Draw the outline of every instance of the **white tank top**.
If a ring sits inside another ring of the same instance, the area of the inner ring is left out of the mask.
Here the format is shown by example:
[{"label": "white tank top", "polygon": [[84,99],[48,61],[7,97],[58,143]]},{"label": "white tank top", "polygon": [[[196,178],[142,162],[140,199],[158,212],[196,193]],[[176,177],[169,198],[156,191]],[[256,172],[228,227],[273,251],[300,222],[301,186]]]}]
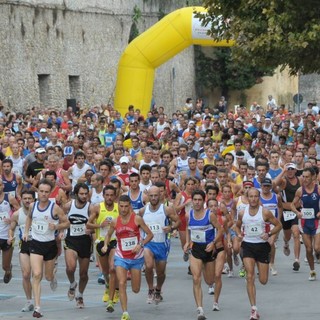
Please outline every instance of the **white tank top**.
[{"label": "white tank top", "polygon": [[150,204],[147,204],[145,208],[145,212],[144,213],[143,218],[145,222],[148,226],[152,232],[154,236],[152,240],[151,239],[152,242],[161,243],[165,242],[167,238],[167,234],[163,231],[163,227],[167,226],[169,223],[168,219],[165,213],[165,209],[164,204],[161,204],[157,210],[156,211],[152,211],[150,207]]},{"label": "white tank top", "polygon": [[236,214],[237,216],[235,218],[237,221],[238,217],[239,212],[245,209],[248,205],[248,204],[243,202],[242,200],[242,196],[241,195],[238,199],[236,206]]},{"label": "white tank top", "polygon": [[4,220],[5,219],[10,219],[10,213],[11,209],[10,204],[6,199],[8,199],[8,197],[7,195],[3,196],[5,197],[3,201],[0,204],[0,239],[4,239],[7,240],[9,236],[8,233],[10,228],[10,224],[5,223]]},{"label": "white tank top", "polygon": [[32,210],[32,230],[31,234],[33,239],[42,242],[46,242],[55,240],[55,230],[49,230],[49,223],[58,224],[58,218],[54,218],[53,215],[54,202],[50,201],[47,207],[43,210],[39,209],[39,203],[40,202],[36,201]]},{"label": "white tank top", "polygon": [[90,169],[90,166],[86,164],[80,169],[81,168],[78,168],[77,164],[74,164],[73,166],[72,173],[70,178],[72,179],[72,189],[76,185],[78,180],[86,171],[86,170]]},{"label": "white tank top", "polygon": [[70,226],[68,230],[67,231],[67,237],[72,237],[87,236],[85,231],[86,229],[85,225],[88,221],[89,217],[89,210],[90,202],[86,203],[83,208],[78,208],[75,203],[75,200],[72,200],[71,206],[69,211],[68,214],[68,218],[70,222]]},{"label": "white tank top", "polygon": [[252,217],[249,213],[249,206],[247,206],[244,210],[244,214],[242,220],[244,235],[243,241],[251,243],[263,243],[268,241],[261,239],[261,235],[266,232],[266,224],[263,218],[262,211],[263,206],[259,206],[258,212],[253,216]]},{"label": "white tank top", "polygon": [[187,159],[183,159],[180,157],[175,158],[177,159],[177,173],[184,172],[182,171],[187,171],[189,168],[188,161],[190,157],[185,158]]},{"label": "white tank top", "polygon": [[104,201],[103,193],[103,189],[100,193],[97,193],[95,188],[90,189],[92,190],[91,200],[91,204],[96,204]]},{"label": "white tank top", "polygon": [[13,168],[12,171],[13,173],[18,174],[21,176],[23,175],[23,168],[24,160],[20,157],[16,159],[11,156],[7,157],[12,160],[13,164]]},{"label": "white tank top", "polygon": [[[18,219],[19,233],[19,237],[21,241],[23,236],[25,232],[25,227],[27,216],[22,206],[18,211]],[[32,227],[31,226],[28,234],[29,236],[29,240],[31,240],[31,232]]]}]

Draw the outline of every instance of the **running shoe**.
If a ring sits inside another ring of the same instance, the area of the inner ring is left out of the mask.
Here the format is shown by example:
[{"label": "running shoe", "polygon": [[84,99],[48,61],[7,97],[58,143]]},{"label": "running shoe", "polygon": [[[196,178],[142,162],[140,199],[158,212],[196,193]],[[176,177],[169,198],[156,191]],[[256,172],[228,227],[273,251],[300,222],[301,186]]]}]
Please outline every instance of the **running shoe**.
[{"label": "running shoe", "polygon": [[161,301],[163,301],[163,298],[161,294],[161,291],[155,290],[154,295],[154,301],[157,306]]},{"label": "running shoe", "polygon": [[29,312],[34,311],[34,305],[30,302],[26,302],[26,303],[22,309],[21,312]]},{"label": "running shoe", "polygon": [[270,266],[270,271],[272,275],[272,276],[276,276],[278,273],[276,269],[273,267],[275,266],[271,267]]},{"label": "running shoe", "polygon": [[299,239],[300,237],[300,244],[303,244],[303,238],[301,234],[300,235]]},{"label": "running shoe", "polygon": [[315,253],[315,262],[318,264],[320,264],[320,254],[319,253]]},{"label": "running shoe", "polygon": [[233,278],[234,276],[234,272],[231,270],[229,271],[227,276],[229,277],[227,278]]},{"label": "running shoe", "polygon": [[50,282],[50,287],[52,291],[56,291],[58,285],[57,280],[55,274],[53,278]]},{"label": "running shoe", "polygon": [[124,312],[122,315],[121,320],[130,320],[131,319],[128,313],[129,312]]},{"label": "running shoe", "polygon": [[189,259],[189,252],[185,252],[183,255],[183,259],[186,263]]},{"label": "running shoe", "polygon": [[251,313],[250,320],[257,320],[261,317],[260,316],[258,312],[257,309],[251,309]]},{"label": "running shoe", "polygon": [[98,280],[97,278],[98,284],[105,284],[105,282],[104,275],[101,273],[98,278]]},{"label": "running shoe", "polygon": [[91,254],[90,257],[90,262],[94,262],[95,260],[94,254]]},{"label": "running shoe", "polygon": [[246,271],[244,267],[242,267],[239,271],[239,277],[244,278],[246,277]]},{"label": "running shoe", "polygon": [[203,311],[197,310],[198,315],[197,316],[197,320],[203,320],[207,319],[205,316]]},{"label": "running shoe", "polygon": [[316,272],[315,271],[311,271],[310,274],[309,279],[307,280],[311,281],[315,281],[316,279]]},{"label": "running shoe", "polygon": [[228,274],[229,272],[229,267],[227,263],[225,263],[224,266],[222,273],[223,274]]},{"label": "running shoe", "polygon": [[43,315],[40,311],[40,307],[36,307],[33,313],[33,317],[35,318],[39,318],[43,317]]},{"label": "running shoe", "polygon": [[147,300],[146,299],[147,304],[152,304],[154,300],[154,291],[153,289],[149,289],[148,293]]},{"label": "running shoe", "polygon": [[210,295],[214,295],[214,284],[208,287],[208,294]]},{"label": "running shoe", "polygon": [[11,264],[10,270],[5,272],[3,279],[3,281],[6,285],[7,284],[11,281],[12,277],[12,266]]},{"label": "running shoe", "polygon": [[234,254],[233,257],[235,266],[239,266],[240,262],[239,258],[237,254]]},{"label": "running shoe", "polygon": [[75,293],[77,286],[77,282],[76,284],[73,289],[71,286],[70,286],[67,294],[69,299],[69,301],[73,301],[75,297]]},{"label": "running shoe", "polygon": [[119,290],[117,289],[116,288],[113,299],[113,303],[116,304],[119,302]]},{"label": "running shoe", "polygon": [[193,275],[192,274],[190,266],[188,266],[188,270],[187,274],[189,275]]},{"label": "running shoe", "polygon": [[220,311],[220,310],[219,306],[217,302],[214,302],[212,310],[215,311]]},{"label": "running shoe", "polygon": [[300,267],[300,265],[299,261],[295,261],[293,264],[293,270],[295,271],[299,271]]},{"label": "running shoe", "polygon": [[308,264],[308,260],[306,256],[304,259],[304,261],[307,265]]},{"label": "running shoe", "polygon": [[109,300],[109,288],[106,288],[103,296],[102,299],[103,302],[108,302]]},{"label": "running shoe", "polygon": [[289,256],[290,254],[290,248],[288,243],[285,243],[283,247],[283,249],[284,255]]},{"label": "running shoe", "polygon": [[76,304],[77,308],[81,309],[85,308],[84,307],[83,297],[76,297]]},{"label": "running shoe", "polygon": [[109,300],[106,307],[106,311],[110,313],[114,312],[114,305],[113,301]]}]

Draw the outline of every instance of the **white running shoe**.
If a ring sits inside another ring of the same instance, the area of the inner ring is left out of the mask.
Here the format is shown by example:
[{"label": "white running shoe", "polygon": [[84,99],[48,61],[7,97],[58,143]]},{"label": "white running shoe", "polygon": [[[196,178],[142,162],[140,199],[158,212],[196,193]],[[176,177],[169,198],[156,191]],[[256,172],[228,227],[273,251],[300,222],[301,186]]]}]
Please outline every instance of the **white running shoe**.
[{"label": "white running shoe", "polygon": [[214,284],[208,287],[208,294],[210,295],[214,295]]},{"label": "white running shoe", "polygon": [[34,311],[34,305],[30,302],[26,302],[26,303],[22,309],[21,312],[29,312]]},{"label": "white running shoe", "polygon": [[234,277],[234,273],[231,269],[228,273],[228,278],[233,278]]},{"label": "white running shoe", "polygon": [[315,281],[316,279],[316,272],[315,271],[311,271],[310,274],[309,279],[307,280],[311,281]]},{"label": "white running shoe", "polygon": [[220,310],[219,306],[217,302],[214,302],[213,307],[213,309],[211,310],[216,311],[220,311]]}]

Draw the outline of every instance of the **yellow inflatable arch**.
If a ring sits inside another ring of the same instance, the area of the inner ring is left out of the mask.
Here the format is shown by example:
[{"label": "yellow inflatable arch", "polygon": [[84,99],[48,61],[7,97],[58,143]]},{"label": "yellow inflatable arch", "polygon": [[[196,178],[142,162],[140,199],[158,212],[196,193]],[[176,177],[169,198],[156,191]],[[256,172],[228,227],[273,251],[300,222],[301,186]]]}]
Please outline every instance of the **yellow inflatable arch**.
[{"label": "yellow inflatable arch", "polygon": [[115,109],[119,111],[123,116],[128,112],[128,106],[133,105],[141,110],[142,115],[146,115],[150,109],[152,97],[155,69],[186,48],[191,45],[214,46],[231,46],[234,44],[230,41],[216,41],[207,35],[207,31],[211,26],[202,27],[200,20],[195,17],[195,12],[205,12],[205,8],[201,7],[187,7],[174,11],[166,16],[131,42],[124,51],[119,62],[117,79],[115,97]]}]

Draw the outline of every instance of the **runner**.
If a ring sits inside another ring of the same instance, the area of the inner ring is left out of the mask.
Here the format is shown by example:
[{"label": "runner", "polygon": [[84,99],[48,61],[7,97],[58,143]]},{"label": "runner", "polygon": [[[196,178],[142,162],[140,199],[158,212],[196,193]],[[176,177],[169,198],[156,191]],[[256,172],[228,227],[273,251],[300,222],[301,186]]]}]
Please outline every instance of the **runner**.
[{"label": "runner", "polygon": [[[127,284],[127,272],[131,271],[131,285],[133,293],[137,293],[140,291],[141,281],[141,269],[144,261],[143,256],[143,247],[153,238],[153,234],[140,216],[135,214],[130,204],[131,201],[128,195],[122,195],[119,199],[119,217],[111,221],[109,229],[105,238],[104,245],[101,250],[103,252],[107,252],[113,234],[116,233],[117,243],[114,262],[116,270],[117,277],[119,281],[119,288],[121,308],[123,312],[121,320],[130,320],[127,304],[127,294],[126,290]],[[146,233],[146,237],[142,241],[141,236],[140,229]]]},{"label": "runner", "polygon": [[219,252],[223,250],[223,246],[217,246],[222,237],[222,229],[215,216],[209,212],[211,210],[204,210],[205,192],[201,190],[195,190],[192,194],[192,200],[193,208],[186,215],[187,226],[186,241],[184,248],[186,254],[191,248],[190,265],[193,278],[193,291],[197,309],[197,320],[206,320],[204,313],[202,300],[201,279],[203,269],[203,275],[205,282],[210,286],[214,280],[214,260]]},{"label": "runner", "polygon": [[[303,169],[302,180],[302,185],[296,192],[293,200],[291,206],[292,211],[296,214],[299,221],[299,229],[302,234],[303,240],[306,250],[306,255],[310,269],[309,281],[316,281],[316,274],[314,266],[314,258],[313,253],[320,254],[320,227],[319,223],[320,215],[320,210],[319,206],[320,194],[318,185],[316,182],[316,171],[311,167]],[[301,210],[297,209],[302,206]]]},{"label": "runner", "polygon": [[78,261],[79,265],[79,291],[76,297],[76,304],[78,308],[84,308],[83,293],[86,287],[88,280],[88,273],[91,251],[91,241],[90,230],[86,230],[86,224],[88,221],[92,208],[88,199],[89,189],[87,185],[83,183],[75,184],[74,190],[75,200],[72,200],[65,205],[63,209],[68,217],[71,226],[68,228],[64,246],[65,252],[66,272],[70,285],[68,292],[68,297],[70,301],[74,300],[77,286],[77,282],[75,280],[75,273]]},{"label": "runner", "polygon": [[[168,207],[161,203],[160,194],[160,188],[152,185],[148,192],[149,203],[144,208],[140,209],[139,213],[143,218],[145,222],[155,236],[153,238],[149,243],[145,245],[144,253],[145,267],[145,275],[149,290],[148,292],[147,303],[150,304],[154,301],[156,305],[163,300],[161,293],[162,286],[166,277],[165,273],[168,255],[170,248],[170,241],[168,238],[168,234],[178,228],[180,220],[173,207],[172,206]],[[153,269],[155,265],[157,278],[156,281],[156,286],[154,289],[153,278]]]},{"label": "runner", "polygon": [[[259,202],[260,192],[255,188],[251,188],[248,192],[248,197],[249,205],[244,210],[239,213],[236,226],[236,230],[238,237],[242,238],[242,235],[241,231],[243,226],[243,240],[241,245],[243,252],[243,261],[247,274],[247,291],[251,307],[251,313],[250,320],[256,320],[260,318],[256,304],[255,271],[255,264],[257,264],[259,275],[259,280],[261,284],[266,284],[268,280],[269,260],[271,248],[268,240],[273,234],[277,234],[282,228],[280,223],[270,211],[262,207]],[[273,231],[267,232],[267,223],[274,225]]]},{"label": "runner", "polygon": [[22,274],[22,281],[23,287],[27,300],[24,306],[21,311],[24,312],[34,311],[34,306],[32,302],[32,295],[31,272],[29,242],[31,238],[27,241],[24,241],[22,238],[24,234],[25,225],[28,212],[30,209],[30,205],[35,199],[35,195],[33,191],[27,190],[23,190],[21,194],[21,204],[22,206],[19,210],[15,211],[11,219],[11,224],[9,234],[8,244],[11,245],[13,244],[15,238],[14,234],[15,232],[16,226],[19,226],[19,256],[20,266]]},{"label": "runner", "polygon": [[50,281],[50,286],[53,291],[57,289],[57,281],[54,272],[55,261],[58,253],[57,243],[55,237],[55,232],[60,230],[59,237],[63,237],[63,230],[69,227],[69,221],[61,208],[53,202],[48,199],[53,187],[50,181],[46,179],[42,179],[39,183],[38,192],[38,200],[30,205],[30,209],[26,221],[25,232],[23,238],[24,241],[28,241],[29,235],[29,230],[32,224],[31,234],[32,238],[30,245],[30,260],[33,278],[32,284],[35,306],[33,314],[33,317],[38,318],[43,316],[40,307],[41,281],[44,269],[45,275],[46,280]]}]

